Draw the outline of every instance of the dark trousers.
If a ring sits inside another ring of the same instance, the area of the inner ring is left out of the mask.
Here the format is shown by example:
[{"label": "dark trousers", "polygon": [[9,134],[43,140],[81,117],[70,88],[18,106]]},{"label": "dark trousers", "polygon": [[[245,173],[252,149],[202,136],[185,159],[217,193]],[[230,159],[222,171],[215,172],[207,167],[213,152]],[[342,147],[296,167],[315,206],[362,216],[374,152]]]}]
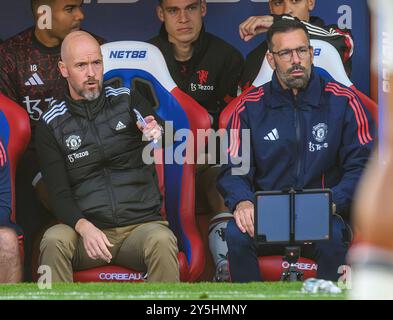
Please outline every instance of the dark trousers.
[{"label": "dark trousers", "polygon": [[[263,281],[260,272],[258,264],[258,256],[277,255],[284,255],[285,246],[279,245],[265,245],[257,247],[253,239],[246,233],[243,234],[237,226],[235,220],[228,221],[228,223],[225,235],[228,247],[228,256],[230,273],[232,282],[244,282]],[[348,225],[338,216],[334,216],[332,226],[332,236],[330,240],[306,246],[302,246],[301,256],[315,260],[318,264],[317,277],[321,279],[337,281],[339,277],[338,270],[339,266],[346,264],[345,258],[348,250],[350,239],[350,230]]]}]

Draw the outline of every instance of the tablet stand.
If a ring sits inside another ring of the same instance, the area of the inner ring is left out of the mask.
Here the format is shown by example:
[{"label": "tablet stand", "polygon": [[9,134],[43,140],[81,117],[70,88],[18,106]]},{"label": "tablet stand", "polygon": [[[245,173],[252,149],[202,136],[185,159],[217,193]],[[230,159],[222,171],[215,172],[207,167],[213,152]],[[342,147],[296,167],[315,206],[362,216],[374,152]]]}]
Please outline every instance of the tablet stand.
[{"label": "tablet stand", "polygon": [[278,245],[282,248],[285,248],[281,269],[281,280],[290,282],[295,281],[302,281],[304,277],[304,272],[298,268],[298,260],[301,254],[301,246],[305,243],[313,243],[319,241],[328,241],[331,237],[331,222],[332,213],[331,209],[332,197],[331,189],[323,189],[295,190],[293,187],[289,189],[281,191],[262,191],[256,192],[256,213],[254,222],[256,233],[255,240],[257,245]]},{"label": "tablet stand", "polygon": [[287,281],[292,282],[299,281],[303,281],[303,272],[296,267],[296,264],[300,255],[301,250],[300,247],[296,246],[292,246],[290,247],[286,247],[285,250],[285,255],[283,258],[283,262],[287,262],[288,263],[288,267],[287,268],[283,268],[280,281]]}]

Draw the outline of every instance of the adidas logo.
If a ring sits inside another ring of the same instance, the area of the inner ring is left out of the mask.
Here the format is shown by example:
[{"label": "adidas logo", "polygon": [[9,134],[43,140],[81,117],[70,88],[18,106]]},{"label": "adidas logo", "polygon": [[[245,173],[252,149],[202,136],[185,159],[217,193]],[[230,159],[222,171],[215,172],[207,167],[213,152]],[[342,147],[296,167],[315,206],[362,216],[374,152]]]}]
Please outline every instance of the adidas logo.
[{"label": "adidas logo", "polygon": [[121,130],[127,128],[126,125],[125,125],[120,121],[119,121],[116,127],[116,131],[120,131]]},{"label": "adidas logo", "polygon": [[276,128],[274,129],[264,137],[264,140],[270,141],[274,141],[279,140],[279,134],[277,129]]},{"label": "adidas logo", "polygon": [[35,73],[28,79],[29,80],[25,82],[25,86],[33,86],[44,85],[43,81],[41,79],[38,74],[39,73]]}]

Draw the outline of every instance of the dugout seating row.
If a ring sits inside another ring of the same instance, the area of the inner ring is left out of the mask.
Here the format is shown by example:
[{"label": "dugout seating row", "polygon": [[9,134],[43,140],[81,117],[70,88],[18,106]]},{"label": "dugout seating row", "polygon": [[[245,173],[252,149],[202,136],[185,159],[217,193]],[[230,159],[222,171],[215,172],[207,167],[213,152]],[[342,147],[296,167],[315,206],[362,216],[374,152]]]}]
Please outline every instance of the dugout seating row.
[{"label": "dugout seating row", "polygon": [[[185,142],[193,152],[187,153],[186,158],[195,160],[200,152],[199,146],[193,143],[192,135],[196,136],[196,129],[210,129],[210,119],[205,109],[178,88],[171,77],[161,52],[154,46],[143,42],[127,41],[120,41],[106,44],[102,46],[104,61],[104,81],[112,86],[133,88],[139,84],[150,87],[152,93],[151,97],[157,113],[162,119],[172,121],[174,130],[183,129],[190,129],[191,134],[180,141],[174,142],[173,149]],[[203,243],[195,218],[195,167],[194,162],[181,164],[176,163],[156,165],[159,178],[160,189],[163,195],[164,203],[162,213],[169,223],[178,240],[179,248],[179,261],[181,280],[191,282],[199,280],[205,268],[206,258],[210,253],[205,249],[209,246]],[[27,145],[30,137],[29,119],[24,111],[4,96],[0,96],[0,108],[5,114],[10,128],[8,145],[11,163],[13,192],[16,164]],[[144,281],[144,274],[139,270],[132,270],[117,266],[109,266],[74,272],[74,281],[81,282],[123,281],[135,282]],[[347,77],[336,49],[323,41],[312,40],[312,45],[316,48],[320,48],[320,55],[315,57],[315,65],[322,68],[335,79],[352,88],[359,93]],[[280,280],[283,261],[282,256],[272,256],[259,258],[261,272],[266,280]],[[226,128],[233,111],[237,104],[248,91],[248,90],[229,104],[220,117],[220,127]],[[272,72],[265,58],[260,73],[249,90],[270,80]],[[316,276],[315,270],[317,266],[314,261],[303,258],[299,258],[299,267],[304,266],[305,278]],[[377,114],[376,104],[360,92],[359,96],[376,120]],[[155,157],[163,159],[165,147],[155,150]],[[13,219],[15,214],[14,191],[13,193]],[[139,52],[131,56],[130,52]]]}]

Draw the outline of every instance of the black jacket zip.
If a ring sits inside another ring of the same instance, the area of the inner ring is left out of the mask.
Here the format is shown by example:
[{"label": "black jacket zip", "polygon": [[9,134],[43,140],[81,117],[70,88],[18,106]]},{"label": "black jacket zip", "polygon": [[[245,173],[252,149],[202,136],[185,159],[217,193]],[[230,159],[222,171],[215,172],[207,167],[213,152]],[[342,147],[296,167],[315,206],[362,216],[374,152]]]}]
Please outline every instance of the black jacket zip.
[{"label": "black jacket zip", "polygon": [[[116,207],[115,196],[113,192],[111,179],[110,176],[109,170],[105,167],[104,166],[103,170],[106,183],[106,186],[109,197],[111,202],[112,212],[112,216],[114,220],[116,225],[118,225],[118,218],[116,214]],[[103,160],[106,161],[106,156],[104,151],[102,142],[99,136],[98,131],[88,106],[86,106],[86,110],[89,121],[89,125],[90,129],[94,132],[94,137],[96,141],[99,151]]]},{"label": "black jacket zip", "polygon": [[301,126],[299,118],[299,106],[297,100],[297,96],[293,94],[294,106],[295,127],[296,135],[296,148],[297,152],[296,163],[296,185],[299,185],[300,175],[301,170],[302,166],[302,161],[301,140],[302,142],[301,135]]}]

